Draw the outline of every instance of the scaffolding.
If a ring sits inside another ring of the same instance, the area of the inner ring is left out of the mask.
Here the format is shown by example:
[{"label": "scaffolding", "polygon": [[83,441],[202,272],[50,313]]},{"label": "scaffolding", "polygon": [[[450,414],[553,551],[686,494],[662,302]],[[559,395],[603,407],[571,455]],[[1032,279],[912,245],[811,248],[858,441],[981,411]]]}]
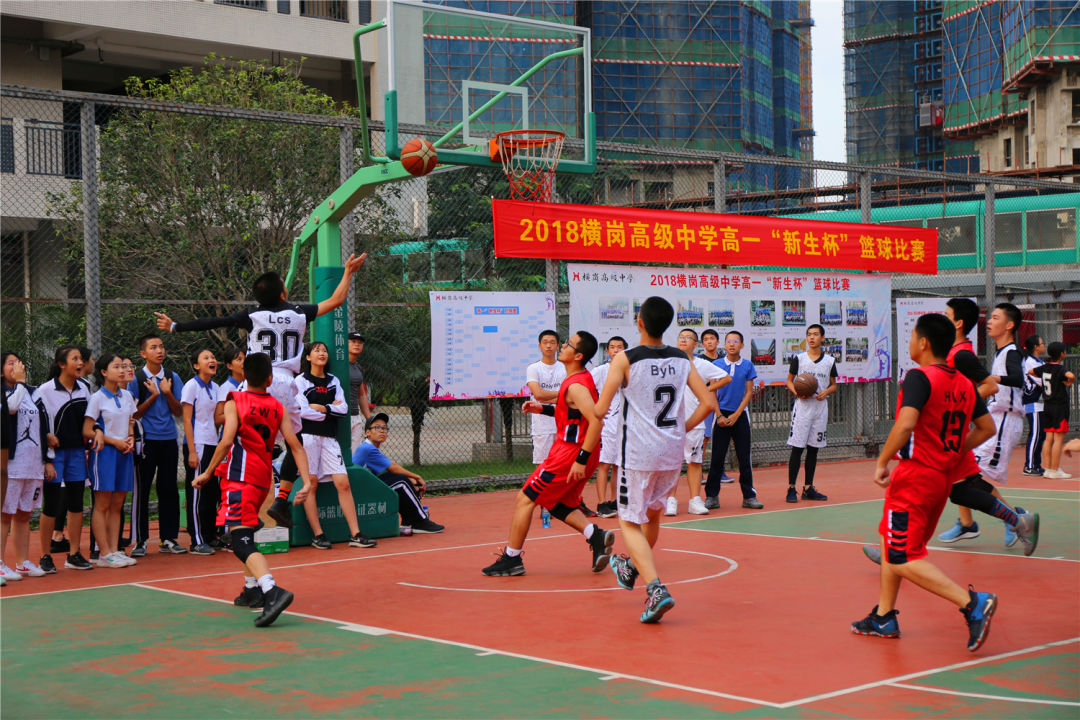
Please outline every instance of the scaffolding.
[{"label": "scaffolding", "polygon": [[1074,0],[1047,0],[1038,3],[1029,1],[1025,2],[1006,3],[1001,6],[1004,47],[1003,66],[1003,91],[1009,93],[1017,93],[1024,98],[1030,88],[1059,73],[1063,64],[1070,63],[1075,64],[1080,58],[1080,9]]}]

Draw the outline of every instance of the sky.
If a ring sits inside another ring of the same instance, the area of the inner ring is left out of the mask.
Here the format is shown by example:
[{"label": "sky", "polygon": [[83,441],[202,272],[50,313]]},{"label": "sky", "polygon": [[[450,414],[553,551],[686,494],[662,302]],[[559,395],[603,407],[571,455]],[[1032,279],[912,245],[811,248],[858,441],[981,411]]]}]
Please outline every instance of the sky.
[{"label": "sky", "polygon": [[814,140],[814,159],[841,162],[846,161],[845,136],[845,118],[843,50],[843,0],[811,0],[811,13],[815,23],[811,35],[812,47],[813,123],[816,133]]}]

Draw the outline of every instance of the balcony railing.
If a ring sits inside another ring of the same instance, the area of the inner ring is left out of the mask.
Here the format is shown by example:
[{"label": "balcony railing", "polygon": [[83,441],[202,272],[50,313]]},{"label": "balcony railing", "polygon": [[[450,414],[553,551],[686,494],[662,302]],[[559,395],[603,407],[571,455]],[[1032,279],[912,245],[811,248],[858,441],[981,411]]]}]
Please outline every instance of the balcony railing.
[{"label": "balcony railing", "polygon": [[343,22],[348,22],[348,10],[345,0],[300,0],[300,16],[323,19]]},{"label": "balcony railing", "polygon": [[26,148],[26,172],[30,175],[60,176],[73,179],[81,178],[80,135],[80,123],[68,123],[27,120],[25,124]]},{"label": "balcony railing", "polygon": [[266,4],[266,0],[214,0],[214,3],[220,5],[224,5],[265,11],[267,9]]}]

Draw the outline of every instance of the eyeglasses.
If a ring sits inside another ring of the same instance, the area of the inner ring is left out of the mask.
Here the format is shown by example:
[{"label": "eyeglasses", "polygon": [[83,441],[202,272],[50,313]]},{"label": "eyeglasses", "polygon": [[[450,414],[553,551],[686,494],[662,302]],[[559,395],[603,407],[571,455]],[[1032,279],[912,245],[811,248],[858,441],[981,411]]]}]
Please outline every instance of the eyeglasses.
[{"label": "eyeglasses", "polygon": [[369,426],[369,430],[374,431],[380,431],[384,432],[388,431],[388,426],[384,425],[374,425],[370,427]]},{"label": "eyeglasses", "polygon": [[580,350],[568,341],[563,342],[563,347],[568,347],[575,351],[576,352],[580,352]]}]

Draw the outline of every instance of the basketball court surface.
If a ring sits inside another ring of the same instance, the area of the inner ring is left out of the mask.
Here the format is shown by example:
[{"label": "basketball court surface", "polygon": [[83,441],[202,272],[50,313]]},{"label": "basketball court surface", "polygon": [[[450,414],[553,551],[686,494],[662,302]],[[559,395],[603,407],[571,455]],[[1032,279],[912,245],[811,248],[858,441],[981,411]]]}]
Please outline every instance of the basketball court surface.
[{"label": "basketball court surface", "polygon": [[[957,581],[999,594],[1000,606],[986,644],[976,654],[966,651],[967,629],[960,614],[946,602],[905,584],[898,603],[902,639],[855,637],[848,628],[877,602],[878,569],[863,557],[860,545],[875,538],[882,494],[870,480],[872,461],[821,464],[817,483],[830,502],[785,504],[786,468],[765,468],[754,474],[765,511],[741,510],[736,485],[723,487],[720,510],[705,518],[685,514],[685,486],[680,490],[680,516],[665,519],[657,554],[662,576],[678,604],[657,626],[638,623],[644,592],[618,589],[610,572],[591,574],[586,543],[559,523],[543,530],[537,516],[525,549],[526,576],[488,579],[479,572],[503,545],[513,502],[512,491],[431,498],[432,513],[449,528],[444,534],[383,539],[374,550],[297,548],[269,557],[275,579],[297,595],[293,606],[270,629],[254,629],[252,611],[231,605],[241,586],[237,560],[229,553],[207,558],[151,554],[131,569],[72,572],[10,584],[2,590],[2,712],[9,717],[204,717],[234,715],[242,717],[709,717],[721,712],[750,717],[1076,717],[1080,712],[1080,598],[1080,482],[1023,477],[1016,466],[1005,497],[1042,516],[1043,536],[1034,557],[1003,547],[1001,523],[980,517],[981,537],[951,546],[932,545],[931,558]],[[939,531],[951,526],[956,513],[946,508]],[[1062,467],[1080,477],[1075,459]],[[598,522],[617,530],[615,519]]]}]

